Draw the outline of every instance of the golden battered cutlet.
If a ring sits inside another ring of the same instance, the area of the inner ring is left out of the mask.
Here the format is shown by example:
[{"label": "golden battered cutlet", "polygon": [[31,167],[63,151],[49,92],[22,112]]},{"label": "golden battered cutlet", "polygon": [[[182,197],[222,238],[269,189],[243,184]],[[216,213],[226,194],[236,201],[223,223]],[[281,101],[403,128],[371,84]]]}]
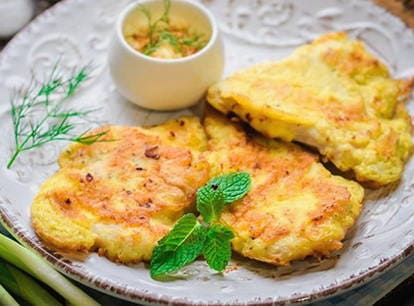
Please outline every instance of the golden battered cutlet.
[{"label": "golden battered cutlet", "polygon": [[205,133],[197,117],[186,117],[149,128],[114,126],[103,127],[93,132],[108,130],[106,139],[115,141],[93,143],[92,145],[72,144],[61,155],[59,160],[60,170],[43,184],[32,205],[32,223],[37,234],[49,245],[65,251],[96,251],[112,260],[122,262],[137,262],[150,259],[152,251],[158,240],[167,234],[176,221],[187,211],[192,210],[197,189],[205,184],[208,179],[208,164],[200,153],[206,149],[207,143]]},{"label": "golden battered cutlet", "polygon": [[357,183],[332,174],[318,161],[318,157],[296,145],[266,138],[255,132],[246,133],[240,124],[231,122],[218,112],[210,111],[206,117],[204,123],[209,141],[209,149],[205,154],[210,162],[210,177],[228,173],[242,171],[250,173],[252,178],[252,186],[250,192],[242,199],[230,205],[222,214],[220,222],[233,230],[235,237],[232,241],[233,249],[244,256],[257,260],[277,265],[285,265],[294,260],[302,259],[308,256],[327,255],[331,252],[340,249],[347,230],[353,225],[360,212],[364,193],[363,188]]},{"label": "golden battered cutlet", "polygon": [[385,65],[368,52],[360,41],[350,40],[344,32],[323,35],[310,44],[300,47],[289,57],[279,62],[259,64],[237,73],[213,86],[209,89],[208,102],[223,113],[233,112],[257,130],[272,138],[276,137],[288,141],[298,141],[317,148],[326,159],[331,161],[342,171],[353,170],[357,180],[368,183],[372,186],[380,186],[400,179],[405,162],[411,154],[412,148],[410,118],[404,106],[413,86],[413,81],[392,79]]}]

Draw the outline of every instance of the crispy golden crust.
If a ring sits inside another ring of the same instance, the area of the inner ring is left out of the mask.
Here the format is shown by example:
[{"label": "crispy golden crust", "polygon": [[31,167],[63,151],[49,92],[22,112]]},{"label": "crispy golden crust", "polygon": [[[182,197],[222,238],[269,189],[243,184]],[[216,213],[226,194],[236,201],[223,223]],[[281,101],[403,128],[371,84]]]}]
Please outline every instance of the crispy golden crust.
[{"label": "crispy golden crust", "polygon": [[407,113],[404,106],[413,86],[413,81],[391,79],[387,68],[377,59],[366,51],[361,42],[348,39],[346,33],[335,33],[322,36],[310,44],[300,47],[288,58],[280,62],[259,64],[238,73],[210,88],[208,95],[208,102],[223,113],[233,112],[257,130],[272,138],[277,137],[289,141],[295,140],[316,147],[325,158],[332,161],[342,171],[353,170],[358,180],[379,186],[398,180],[401,175],[405,163],[412,151],[410,118]]},{"label": "crispy golden crust", "polygon": [[156,242],[167,233],[176,221],[185,211],[192,210],[196,190],[208,180],[208,164],[200,154],[205,149],[207,144],[204,131],[198,119],[192,117],[172,121],[156,127],[149,128],[110,126],[99,129],[108,131],[106,138],[114,141],[97,143],[90,145],[73,144],[62,153],[59,160],[61,169],[44,183],[34,201],[32,207],[32,223],[37,234],[50,245],[66,251],[88,251],[95,250],[113,260],[123,262],[137,262],[143,260],[149,260]]},{"label": "crispy golden crust", "polygon": [[293,260],[300,259],[310,255],[326,255],[342,247],[341,241],[359,214],[364,192],[359,184],[333,175],[320,164],[316,155],[308,152],[296,145],[268,139],[253,132],[246,133],[240,124],[231,122],[216,112],[210,110],[205,119],[205,126],[209,141],[209,150],[205,153],[211,165],[210,176],[237,171],[248,171],[252,177],[252,188],[246,197],[230,206],[222,215],[220,222],[230,227],[236,235],[232,242],[234,250],[247,257],[277,265],[284,265]]}]

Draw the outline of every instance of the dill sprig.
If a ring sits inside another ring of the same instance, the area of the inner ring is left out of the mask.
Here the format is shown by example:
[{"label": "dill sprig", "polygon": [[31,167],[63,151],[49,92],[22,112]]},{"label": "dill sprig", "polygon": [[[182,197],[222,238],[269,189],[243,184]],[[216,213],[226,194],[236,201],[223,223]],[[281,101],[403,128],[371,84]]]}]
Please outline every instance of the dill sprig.
[{"label": "dill sprig", "polygon": [[144,14],[147,19],[148,27],[148,38],[149,42],[146,47],[143,53],[148,55],[154,52],[159,46],[159,42],[154,37],[161,23],[164,29],[169,23],[169,14],[171,6],[171,0],[164,0],[164,10],[162,16],[154,22],[152,22],[152,15],[150,10],[144,5],[139,5],[139,10]]},{"label": "dill sprig", "polygon": [[140,5],[139,10],[143,13],[147,20],[148,28],[147,34],[148,42],[144,49],[142,53],[146,55],[150,55],[153,53],[161,46],[162,42],[166,42],[175,49],[178,53],[183,53],[183,49],[185,46],[193,48],[198,51],[204,47],[206,43],[205,40],[203,40],[201,35],[191,35],[191,37],[187,37],[181,38],[176,35],[169,30],[170,26],[170,18],[169,18],[171,7],[171,0],[164,0],[164,10],[162,16],[158,19],[153,22],[151,11],[144,5]]},{"label": "dill sprig", "polygon": [[59,71],[57,62],[47,79],[44,83],[37,86],[33,84],[22,90],[20,95],[16,95],[11,100],[11,114],[14,136],[15,147],[6,168],[11,167],[17,158],[22,152],[37,148],[54,141],[65,141],[76,142],[84,144],[91,144],[101,141],[109,141],[102,138],[108,132],[106,131],[90,134],[88,129],[79,135],[73,135],[74,130],[79,123],[72,122],[74,118],[82,118],[97,109],[91,109],[80,111],[65,107],[70,99],[80,87],[88,78],[90,70],[90,66],[85,66],[80,69],[75,71],[69,77],[64,78]]}]

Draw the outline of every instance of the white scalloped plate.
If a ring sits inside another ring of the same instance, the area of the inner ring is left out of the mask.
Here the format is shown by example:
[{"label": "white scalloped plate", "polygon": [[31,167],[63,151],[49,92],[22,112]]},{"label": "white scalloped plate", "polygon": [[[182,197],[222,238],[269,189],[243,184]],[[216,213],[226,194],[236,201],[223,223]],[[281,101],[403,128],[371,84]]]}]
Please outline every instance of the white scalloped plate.
[{"label": "white scalloped plate", "polygon": [[[29,209],[31,201],[41,182],[57,169],[56,157],[63,144],[56,144],[22,155],[11,171],[4,168],[12,146],[8,99],[11,89],[28,83],[31,73],[39,80],[59,57],[63,66],[69,69],[92,60],[98,68],[88,86],[77,95],[74,103],[103,106],[95,119],[101,122],[106,122],[138,125],[161,122],[178,113],[158,113],[145,111],[125,101],[117,94],[109,77],[106,61],[106,51],[117,14],[130,0],[66,0],[41,15],[13,39],[0,55],[0,130],[3,136],[0,151],[0,217],[5,226],[22,242],[40,254],[66,275],[87,285],[128,300],[149,304],[190,305],[203,305],[224,304],[230,305],[296,303],[317,300],[360,285],[407,257],[414,250],[414,230],[411,222],[414,214],[414,159],[408,163],[401,183],[376,191],[368,191],[365,207],[358,222],[346,240],[344,249],[334,258],[320,262],[306,261],[295,263],[291,268],[277,268],[237,258],[232,261],[239,268],[221,275],[215,274],[199,261],[187,268],[188,279],[165,283],[152,281],[143,265],[129,267],[113,263],[94,254],[81,262],[51,251],[38,240],[31,227]],[[367,0],[272,0],[260,1],[204,0],[203,3],[211,9],[218,19],[224,37],[227,55],[226,74],[266,59],[278,59],[288,54],[296,47],[324,32],[346,30],[354,37],[364,40],[370,48],[388,64],[395,77],[414,75],[414,34],[397,19]],[[408,106],[413,114],[414,100]]]}]

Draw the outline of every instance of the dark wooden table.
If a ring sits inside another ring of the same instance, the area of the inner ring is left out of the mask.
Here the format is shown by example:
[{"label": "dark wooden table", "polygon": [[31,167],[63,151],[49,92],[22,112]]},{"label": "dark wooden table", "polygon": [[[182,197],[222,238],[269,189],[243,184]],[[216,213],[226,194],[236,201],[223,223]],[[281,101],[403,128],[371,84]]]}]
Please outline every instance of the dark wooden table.
[{"label": "dark wooden table", "polygon": [[[401,306],[414,306],[414,274],[374,305],[377,306],[392,306],[396,305]],[[401,18],[408,26],[414,28],[414,0],[371,0],[384,7],[394,14]],[[37,0],[36,12],[40,13],[50,6],[59,1],[60,0]],[[0,50],[7,44],[7,40],[0,40]]]}]

